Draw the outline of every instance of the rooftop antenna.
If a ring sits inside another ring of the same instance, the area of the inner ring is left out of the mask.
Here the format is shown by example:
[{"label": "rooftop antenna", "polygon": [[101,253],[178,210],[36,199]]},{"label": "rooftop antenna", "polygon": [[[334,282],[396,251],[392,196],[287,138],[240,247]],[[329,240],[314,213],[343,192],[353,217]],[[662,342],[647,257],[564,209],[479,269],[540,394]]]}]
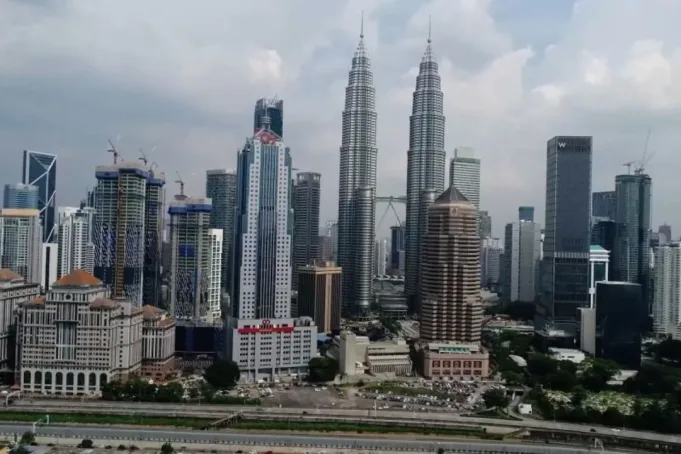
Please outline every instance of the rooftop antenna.
[{"label": "rooftop antenna", "polygon": [[178,179],[174,182],[180,185],[180,196],[184,197],[184,182],[179,172],[176,172],[177,176]]},{"label": "rooftop antenna", "polygon": [[364,37],[364,22],[363,9],[361,12],[361,23],[360,38],[363,39]]},{"label": "rooftop antenna", "polygon": [[431,39],[432,25],[431,17],[429,14],[428,27],[428,38],[427,42],[430,44],[431,43]]},{"label": "rooftop antenna", "polygon": [[122,156],[120,155],[110,139],[108,141],[110,148],[106,151],[113,154],[113,162],[115,166],[118,162],[118,158],[121,157],[122,159]]}]

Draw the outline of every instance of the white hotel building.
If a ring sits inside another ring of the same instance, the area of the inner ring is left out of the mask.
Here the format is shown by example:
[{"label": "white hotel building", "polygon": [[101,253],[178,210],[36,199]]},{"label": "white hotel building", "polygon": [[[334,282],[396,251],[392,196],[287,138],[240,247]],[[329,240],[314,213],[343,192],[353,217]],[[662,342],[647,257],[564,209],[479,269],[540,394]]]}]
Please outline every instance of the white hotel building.
[{"label": "white hotel building", "polygon": [[316,355],[316,327],[311,318],[291,319],[291,278],[292,216],[290,204],[291,174],[292,164],[289,150],[278,136],[270,130],[267,116],[263,126],[246,144],[238,158],[234,254],[233,253],[232,314],[225,320],[226,344],[226,356],[238,364],[244,381],[274,380],[278,376],[306,374],[310,359]]}]

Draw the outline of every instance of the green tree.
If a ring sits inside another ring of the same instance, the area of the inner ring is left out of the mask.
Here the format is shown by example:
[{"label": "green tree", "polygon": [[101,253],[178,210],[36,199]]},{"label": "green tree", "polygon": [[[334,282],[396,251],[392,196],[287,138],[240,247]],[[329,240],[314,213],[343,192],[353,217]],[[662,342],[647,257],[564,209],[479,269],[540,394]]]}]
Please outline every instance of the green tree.
[{"label": "green tree", "polygon": [[525,380],[525,375],[521,373],[507,370],[502,372],[502,377],[505,381],[507,385],[512,386],[516,386],[524,384]]},{"label": "green tree", "polygon": [[580,407],[587,397],[588,396],[587,392],[583,387],[578,385],[574,387],[571,396],[571,402],[574,407]]},{"label": "green tree", "polygon": [[18,442],[23,445],[29,445],[34,442],[35,442],[35,434],[31,431],[27,431],[22,434],[20,441]]},{"label": "green tree", "polygon": [[161,450],[162,454],[172,454],[174,451],[174,449],[170,442],[167,442],[162,445]]},{"label": "green tree", "polygon": [[90,449],[93,448],[94,444],[92,440],[88,439],[83,439],[78,446],[78,447],[86,449]]},{"label": "green tree", "polygon": [[309,365],[309,370],[308,379],[312,382],[326,382],[334,380],[339,371],[338,363],[333,359],[326,357],[315,357],[310,360]]},{"label": "green tree", "polygon": [[204,376],[205,380],[217,389],[229,389],[234,387],[240,378],[240,371],[238,365],[233,361],[220,359],[216,359],[206,370]]},{"label": "green tree", "polygon": [[558,368],[558,362],[545,355],[537,353],[538,354],[532,354],[527,360],[527,368],[530,374],[537,376],[545,376],[552,373],[556,372]]},{"label": "green tree", "polygon": [[509,403],[509,399],[506,394],[505,390],[498,388],[493,388],[487,390],[482,396],[486,407],[492,409],[501,409],[507,407]]}]

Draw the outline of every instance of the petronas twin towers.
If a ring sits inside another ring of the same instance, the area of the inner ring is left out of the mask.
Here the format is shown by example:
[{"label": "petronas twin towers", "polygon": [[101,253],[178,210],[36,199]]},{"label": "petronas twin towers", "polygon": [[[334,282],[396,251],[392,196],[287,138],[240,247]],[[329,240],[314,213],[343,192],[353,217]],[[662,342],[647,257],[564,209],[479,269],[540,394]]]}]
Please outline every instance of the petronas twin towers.
[{"label": "petronas twin towers", "polygon": [[[342,115],[342,140],[340,151],[339,211],[338,218],[338,261],[343,270],[343,308],[346,313],[362,314],[368,312],[372,298],[372,269],[375,234],[376,178],[377,161],[375,93],[371,63],[365,50],[363,30],[353,58],[345,98],[345,108]],[[443,97],[437,63],[432,53],[430,35],[422,60],[413,98],[407,171],[406,261],[405,292],[410,301],[414,302],[418,292],[420,243],[425,230],[427,204],[444,190],[445,168]]]}]

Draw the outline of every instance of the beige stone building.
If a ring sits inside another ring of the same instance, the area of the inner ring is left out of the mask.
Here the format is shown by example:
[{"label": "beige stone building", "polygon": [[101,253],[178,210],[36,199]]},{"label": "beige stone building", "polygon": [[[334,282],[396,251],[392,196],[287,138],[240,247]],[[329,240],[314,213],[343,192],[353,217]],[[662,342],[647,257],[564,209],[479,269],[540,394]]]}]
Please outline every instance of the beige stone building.
[{"label": "beige stone building", "polygon": [[40,293],[40,283],[27,283],[25,279],[20,275],[8,269],[0,269],[0,372],[2,372],[1,378],[3,382],[11,382],[11,377],[14,372],[9,360],[10,356],[9,347],[10,349],[10,327],[14,322],[14,312],[17,306],[21,304],[32,300],[38,297]]},{"label": "beige stone building", "polygon": [[479,343],[481,334],[483,310],[480,295],[480,243],[478,233],[478,215],[476,207],[465,198],[453,185],[439,196],[428,209],[427,229],[422,241],[421,260],[421,312],[420,337],[423,342],[448,342]]},{"label": "beige stone building", "polygon": [[299,267],[298,272],[298,295],[297,299],[298,307],[297,315],[310,317],[316,322],[318,333],[326,333],[340,329],[341,321],[341,299],[342,269],[332,262],[316,261],[313,265]]},{"label": "beige stone building", "polygon": [[175,370],[174,358],[175,348],[175,320],[164,311],[156,307],[150,305],[146,305],[142,307],[143,316],[142,335],[143,339],[142,358],[142,367],[141,374],[157,381],[164,379]]},{"label": "beige stone building", "polygon": [[75,270],[54,283],[47,295],[22,304],[17,309],[17,381],[23,392],[68,395],[85,395],[98,394],[103,384],[113,380],[124,381],[133,374],[140,374],[143,352],[143,308],[135,307],[128,301],[109,299],[109,290],[96,278],[83,270]]},{"label": "beige stone building", "polygon": [[489,366],[489,354],[478,344],[442,343],[431,343],[426,346],[424,353],[424,362],[423,373],[424,377],[431,379],[452,380],[480,380],[487,379],[490,373]]}]

